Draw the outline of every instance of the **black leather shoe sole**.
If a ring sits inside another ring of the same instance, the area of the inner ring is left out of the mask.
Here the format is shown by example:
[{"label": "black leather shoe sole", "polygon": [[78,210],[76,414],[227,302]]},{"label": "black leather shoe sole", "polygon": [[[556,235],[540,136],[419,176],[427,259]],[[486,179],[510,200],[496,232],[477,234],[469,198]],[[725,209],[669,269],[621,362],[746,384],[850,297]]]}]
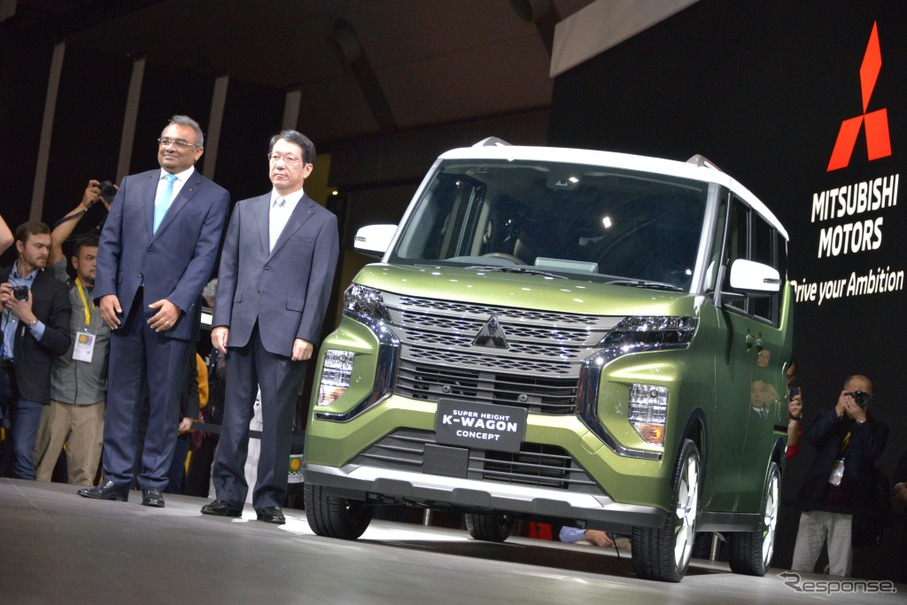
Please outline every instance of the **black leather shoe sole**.
[{"label": "black leather shoe sole", "polygon": [[107,483],[89,488],[83,488],[78,490],[78,495],[90,499],[123,501],[124,502],[128,500],[128,495],[130,490],[126,487],[120,486],[110,481],[105,482]]},{"label": "black leather shoe sole", "polygon": [[234,506],[225,502],[219,500],[215,500],[201,508],[201,513],[207,515],[229,517],[240,517],[242,513],[242,508]]}]

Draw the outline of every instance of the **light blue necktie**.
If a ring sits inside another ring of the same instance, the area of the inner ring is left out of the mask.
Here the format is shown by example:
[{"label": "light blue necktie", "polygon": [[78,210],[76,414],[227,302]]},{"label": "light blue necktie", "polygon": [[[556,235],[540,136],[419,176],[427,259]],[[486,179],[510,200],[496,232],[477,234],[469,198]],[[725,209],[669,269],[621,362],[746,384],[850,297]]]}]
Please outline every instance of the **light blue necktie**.
[{"label": "light blue necktie", "polygon": [[174,183],[177,179],[176,175],[168,173],[165,176],[167,183],[164,190],[159,198],[155,201],[154,214],[153,232],[155,234],[166,213],[170,206],[174,187]]}]

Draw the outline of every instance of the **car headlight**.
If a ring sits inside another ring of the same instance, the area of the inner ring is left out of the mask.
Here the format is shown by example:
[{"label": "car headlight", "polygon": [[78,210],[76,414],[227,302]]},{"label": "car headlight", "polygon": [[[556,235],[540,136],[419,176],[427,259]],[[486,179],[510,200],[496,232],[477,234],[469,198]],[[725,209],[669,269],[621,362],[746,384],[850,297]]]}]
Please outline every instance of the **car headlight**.
[{"label": "car headlight", "polygon": [[343,297],[344,311],[357,315],[363,315],[372,319],[389,322],[390,316],[384,303],[381,291],[368,287],[355,284],[351,284],[346,290]]},{"label": "car headlight", "polygon": [[629,413],[629,421],[637,432],[646,442],[663,447],[667,414],[668,392],[667,387],[642,384],[632,384],[630,388]]},{"label": "car headlight", "polygon": [[316,406],[328,406],[332,404],[346,391],[350,384],[355,356],[354,352],[329,349],[325,351],[320,385],[316,402]]},{"label": "car headlight", "polygon": [[673,348],[686,348],[694,336],[698,323],[698,319],[693,317],[677,316],[637,316],[625,318],[603,338],[599,345],[603,347],[616,347],[625,353],[649,350],[657,350]]}]

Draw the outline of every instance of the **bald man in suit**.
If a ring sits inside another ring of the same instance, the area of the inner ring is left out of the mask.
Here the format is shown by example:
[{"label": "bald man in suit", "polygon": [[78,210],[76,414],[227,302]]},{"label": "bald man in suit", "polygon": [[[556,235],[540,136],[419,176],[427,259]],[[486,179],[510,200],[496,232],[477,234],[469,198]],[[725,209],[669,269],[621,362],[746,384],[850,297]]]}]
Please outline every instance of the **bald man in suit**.
[{"label": "bald man in suit", "polygon": [[[158,154],[160,169],[126,177],[121,183],[100,236],[94,294],[103,320],[112,330],[109,361],[109,377],[103,460],[105,484],[79,490],[81,497],[127,501],[134,474],[145,506],[164,507],[161,491],[166,487],[178,431],[180,400],[188,375],[188,362],[197,337],[198,299],[214,268],[230,202],[228,191],[199,174],[193,167],[203,152],[204,136],[198,124],[187,116],[174,116],[160,135]],[[137,435],[146,393],[150,406],[142,452],[137,452]]]},{"label": "bald man in suit", "polygon": [[213,321],[212,345],[226,355],[226,393],[222,429],[212,475],[217,499],[202,508],[202,514],[233,517],[240,516],[249,489],[243,472],[248,450],[249,427],[257,392],[260,386],[263,425],[257,479],[251,500],[259,521],[278,524],[286,522],[281,509],[286,495],[293,420],[306,362],[312,355],[328,305],[339,251],[337,217],[311,199],[303,191],[304,180],[312,173],[316,149],[310,140],[296,131],[286,130],[271,138],[268,156],[272,191],[262,196],[238,202],[231,218],[220,263]]}]

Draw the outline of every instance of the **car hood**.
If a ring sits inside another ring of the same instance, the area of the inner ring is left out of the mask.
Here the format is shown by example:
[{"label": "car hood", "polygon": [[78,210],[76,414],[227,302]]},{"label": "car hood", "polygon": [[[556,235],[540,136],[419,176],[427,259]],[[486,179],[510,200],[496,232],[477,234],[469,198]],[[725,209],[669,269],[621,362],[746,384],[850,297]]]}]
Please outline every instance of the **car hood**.
[{"label": "car hood", "polygon": [[504,273],[486,268],[416,265],[394,265],[379,263],[365,266],[355,278],[353,283],[400,295],[487,305],[595,315],[697,315],[699,308],[706,298],[685,293],[656,290],[624,285],[612,285],[577,279],[567,279],[528,273]]}]

